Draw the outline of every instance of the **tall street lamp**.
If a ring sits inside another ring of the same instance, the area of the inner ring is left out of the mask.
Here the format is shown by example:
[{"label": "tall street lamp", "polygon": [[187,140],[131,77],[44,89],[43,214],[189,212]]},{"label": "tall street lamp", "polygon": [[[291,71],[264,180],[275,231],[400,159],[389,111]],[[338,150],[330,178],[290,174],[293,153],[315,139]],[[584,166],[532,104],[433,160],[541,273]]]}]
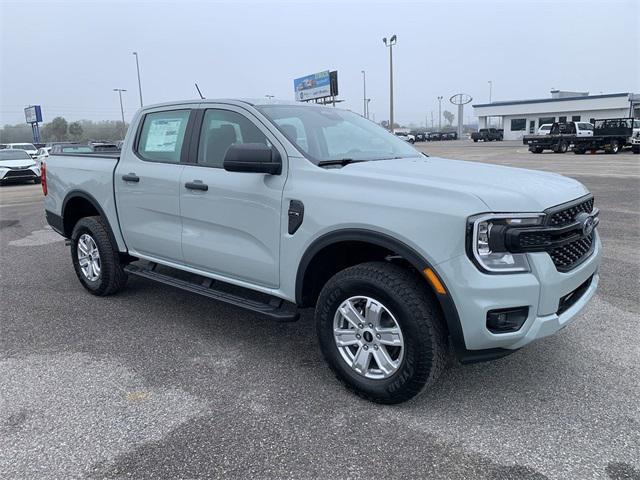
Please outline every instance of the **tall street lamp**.
[{"label": "tall street lamp", "polygon": [[124,140],[125,134],[125,125],[124,114],[122,96],[122,92],[126,92],[128,90],[124,89],[120,89],[116,88],[112,90],[119,93],[119,97],[121,112],[122,123],[121,128],[121,140]]},{"label": "tall street lamp", "polygon": [[142,108],[143,104],[142,91],[141,86],[141,82],[139,64],[138,54],[137,52],[133,52],[133,56],[134,55],[136,59],[137,75],[139,89],[140,105]]},{"label": "tall street lamp", "polygon": [[492,101],[492,81],[490,80],[488,81],[489,89],[489,103],[493,102]]},{"label": "tall street lamp", "polygon": [[364,70],[361,70],[362,75],[363,79],[363,117],[368,118],[367,106],[366,85],[366,74]]},{"label": "tall street lamp", "polygon": [[441,111],[441,102],[443,98],[443,96],[439,96],[437,97],[439,104],[439,128],[440,132],[442,130],[441,123],[442,116]]},{"label": "tall street lamp", "polygon": [[390,131],[393,132],[394,119],[393,116],[394,109],[393,104],[393,60],[392,53],[393,47],[397,42],[397,37],[394,33],[389,39],[383,37],[383,42],[386,47],[389,47],[390,83],[390,104],[389,127]]}]

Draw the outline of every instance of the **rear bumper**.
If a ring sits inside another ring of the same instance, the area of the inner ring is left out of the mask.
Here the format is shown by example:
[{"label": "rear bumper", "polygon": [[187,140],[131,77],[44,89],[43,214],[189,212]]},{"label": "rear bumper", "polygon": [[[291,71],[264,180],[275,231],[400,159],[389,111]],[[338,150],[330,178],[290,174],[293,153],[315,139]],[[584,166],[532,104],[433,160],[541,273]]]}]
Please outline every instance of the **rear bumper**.
[{"label": "rear bumper", "polygon": [[[597,232],[595,246],[590,256],[578,266],[568,272],[558,272],[548,253],[527,254],[533,272],[507,275],[490,275],[480,272],[464,254],[436,266],[437,270],[445,284],[458,315],[464,343],[465,355],[482,357],[485,350],[489,359],[504,355],[533,341],[550,335],[567,326],[586,305],[595,293],[599,279],[598,270],[601,254],[601,244]],[[487,312],[491,310],[528,306],[530,313],[519,331],[506,333],[491,333],[486,326]],[[561,300],[575,290],[577,296],[562,306]],[[579,288],[590,280],[588,288]]]}]

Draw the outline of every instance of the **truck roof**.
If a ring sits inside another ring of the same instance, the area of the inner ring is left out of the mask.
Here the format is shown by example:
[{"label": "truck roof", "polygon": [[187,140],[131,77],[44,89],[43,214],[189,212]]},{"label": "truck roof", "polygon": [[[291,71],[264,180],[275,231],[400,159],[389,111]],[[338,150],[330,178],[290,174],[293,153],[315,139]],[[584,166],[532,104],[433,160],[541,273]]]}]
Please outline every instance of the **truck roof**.
[{"label": "truck roof", "polygon": [[309,106],[308,107],[322,106],[317,104],[285,100],[282,100],[270,98],[207,98],[203,99],[196,99],[165,102],[155,104],[145,105],[143,110],[166,106],[172,106],[188,104],[199,104],[218,103],[236,105],[250,105],[254,106],[269,105]]}]

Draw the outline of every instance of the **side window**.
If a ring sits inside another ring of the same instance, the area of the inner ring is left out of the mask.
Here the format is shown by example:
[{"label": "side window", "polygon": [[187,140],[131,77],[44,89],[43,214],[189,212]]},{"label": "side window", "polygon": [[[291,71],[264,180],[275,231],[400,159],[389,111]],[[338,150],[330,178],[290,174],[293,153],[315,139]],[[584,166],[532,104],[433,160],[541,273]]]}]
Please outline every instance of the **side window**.
[{"label": "side window", "polygon": [[145,116],[142,129],[138,143],[137,152],[143,159],[151,161],[175,163],[179,163],[183,146],[185,133],[190,113],[190,110],[175,110],[170,111],[150,113]]},{"label": "side window", "polygon": [[249,119],[238,113],[226,110],[207,109],[203,119],[198,152],[198,164],[214,167],[222,168],[224,157],[228,148],[233,144],[252,143],[260,143],[271,146],[271,144],[263,133]]}]

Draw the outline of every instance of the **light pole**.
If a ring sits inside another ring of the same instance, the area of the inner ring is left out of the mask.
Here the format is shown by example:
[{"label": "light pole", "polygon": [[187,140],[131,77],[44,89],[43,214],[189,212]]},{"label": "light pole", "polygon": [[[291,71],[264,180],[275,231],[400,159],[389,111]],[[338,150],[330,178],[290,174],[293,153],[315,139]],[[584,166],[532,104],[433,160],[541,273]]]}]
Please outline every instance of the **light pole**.
[{"label": "light pole", "polygon": [[390,131],[393,132],[394,119],[393,116],[394,111],[393,102],[393,60],[392,53],[393,47],[397,42],[397,37],[394,33],[389,39],[383,37],[383,42],[385,46],[389,48],[390,82],[390,104],[389,127]]},{"label": "light pole", "polygon": [[493,102],[492,101],[492,81],[490,80],[488,81],[489,87],[489,103]]},{"label": "light pole", "polygon": [[121,140],[124,140],[125,134],[125,125],[124,114],[122,98],[122,92],[126,92],[128,90],[124,89],[119,89],[117,88],[112,90],[118,92],[119,96],[120,105],[121,111],[122,124],[121,127]]},{"label": "light pole", "polygon": [[440,132],[442,130],[441,123],[442,116],[441,111],[441,102],[443,98],[443,96],[439,96],[437,97],[439,104],[439,128]]},{"label": "light pole", "polygon": [[363,70],[361,70],[362,75],[363,79],[363,117],[368,118],[367,106],[366,87],[366,72]]},{"label": "light pole", "polygon": [[369,119],[369,103],[371,102],[371,98],[366,98],[366,118]]},{"label": "light pole", "polygon": [[139,64],[138,53],[136,52],[132,52],[136,59],[137,75],[139,89],[140,105],[142,108],[143,104],[143,99],[142,95],[141,82]]}]

